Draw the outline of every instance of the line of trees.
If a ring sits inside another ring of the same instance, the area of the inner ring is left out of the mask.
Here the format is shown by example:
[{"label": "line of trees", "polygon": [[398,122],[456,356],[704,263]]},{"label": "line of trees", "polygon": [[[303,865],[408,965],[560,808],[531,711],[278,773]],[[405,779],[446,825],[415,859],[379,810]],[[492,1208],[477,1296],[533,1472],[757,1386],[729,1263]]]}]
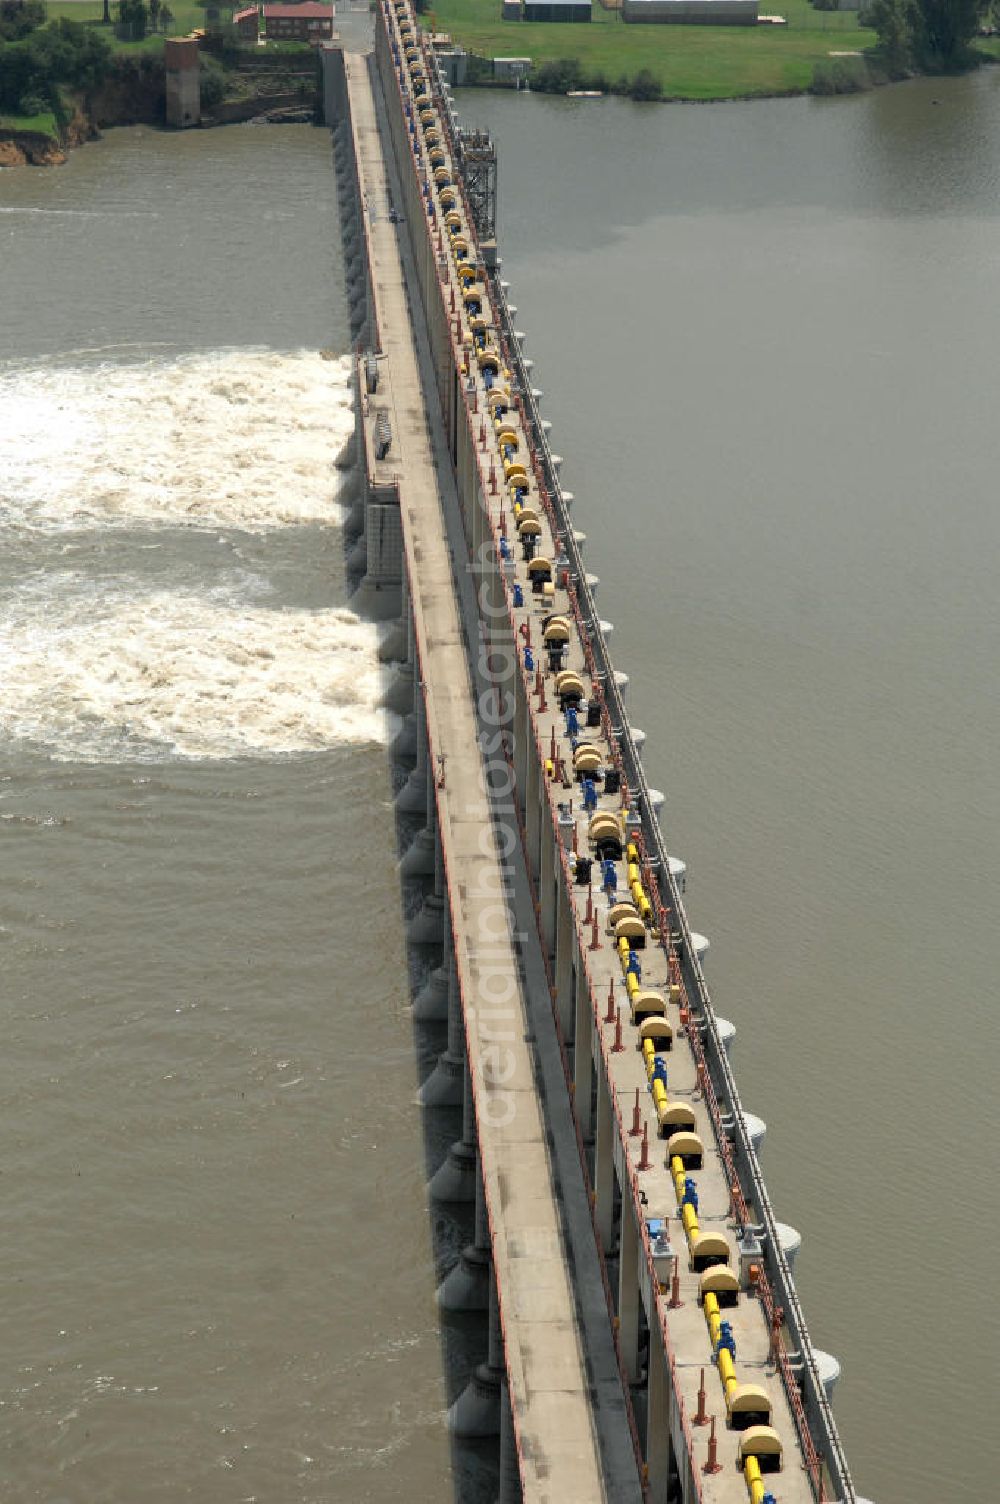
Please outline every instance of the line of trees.
[{"label": "line of trees", "polygon": [[47,11],[44,0],[0,0],[0,42],[11,42],[20,40],[40,26],[44,25],[47,19]]},{"label": "line of trees", "polygon": [[[0,111],[29,116],[52,110],[58,115],[60,111],[59,86],[64,86],[88,93],[96,89],[106,76],[112,62],[112,49],[105,38],[86,25],[63,18],[45,26],[45,7],[36,0],[26,1],[42,11],[41,21],[12,41],[0,30]],[[0,26],[7,6],[7,0],[0,0]]]},{"label": "line of trees", "polygon": [[972,40],[992,8],[992,0],[870,0],[859,17],[861,24],[873,27],[878,35],[880,49],[890,67],[897,72],[910,68],[945,69],[959,66],[966,60]]},{"label": "line of trees", "polygon": [[[623,95],[638,101],[652,101],[662,99],[662,87],[658,78],[646,68],[631,76],[625,75],[613,80],[601,70],[587,72],[578,58],[563,58],[545,62],[533,69],[530,75],[530,87],[534,92],[564,94],[577,90],[594,90],[603,93]],[[487,76],[491,76],[491,70],[486,69]],[[473,77],[470,82],[478,81]]]},{"label": "line of trees", "polygon": [[149,32],[166,31],[174,25],[174,16],[168,5],[164,4],[162,0],[119,0],[117,7],[117,29],[119,35],[130,40],[141,41]]}]

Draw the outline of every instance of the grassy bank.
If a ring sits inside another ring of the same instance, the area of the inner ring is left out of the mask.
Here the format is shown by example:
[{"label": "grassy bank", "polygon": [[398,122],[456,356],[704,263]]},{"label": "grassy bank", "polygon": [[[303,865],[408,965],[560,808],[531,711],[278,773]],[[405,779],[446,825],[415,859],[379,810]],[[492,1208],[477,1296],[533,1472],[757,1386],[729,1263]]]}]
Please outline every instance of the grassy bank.
[{"label": "grassy bank", "polygon": [[50,110],[31,116],[8,114],[0,112],[0,131],[8,131],[18,133],[30,133],[43,135],[57,142],[60,137],[59,127],[54,114]]},{"label": "grassy bank", "polygon": [[[163,34],[150,34],[141,41],[123,41],[116,37],[114,25],[106,26],[100,24],[103,17],[103,0],[48,0],[47,9],[49,21],[64,18],[83,23],[96,24],[100,34],[117,50],[127,53],[138,53],[162,50]],[[169,7],[175,19],[169,33],[177,37],[205,24],[205,9],[189,0],[173,0]],[[116,5],[112,3],[112,17],[116,15]]]},{"label": "grassy bank", "polygon": [[448,32],[466,49],[481,56],[526,56],[536,64],[572,57],[578,59],[586,75],[602,74],[611,80],[648,70],[659,81],[665,97],[692,100],[721,99],[803,92],[812,86],[815,66],[829,64],[831,52],[873,49],[876,40],[874,32],[859,27],[856,12],[818,11],[806,0],[775,0],[761,8],[787,17],[787,26],[731,27],[625,24],[618,13],[595,3],[590,24],[506,22],[500,20],[500,0],[434,0],[434,25]]}]

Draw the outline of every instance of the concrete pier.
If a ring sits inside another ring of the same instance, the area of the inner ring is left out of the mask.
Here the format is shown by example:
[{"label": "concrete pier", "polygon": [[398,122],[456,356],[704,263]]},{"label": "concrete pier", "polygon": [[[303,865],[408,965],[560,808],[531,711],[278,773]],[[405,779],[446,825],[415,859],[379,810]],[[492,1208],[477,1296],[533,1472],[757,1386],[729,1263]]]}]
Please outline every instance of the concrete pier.
[{"label": "concrete pier", "polygon": [[[609,1329],[597,1334],[596,1346],[581,1319],[562,1224],[564,1189],[555,1182],[536,1085],[528,1010],[501,852],[490,810],[473,709],[476,702],[448,550],[446,513],[461,516],[444,433],[424,394],[435,388],[432,350],[419,351],[420,325],[409,314],[405,269],[411,250],[388,213],[403,197],[381,145],[390,128],[380,122],[366,59],[346,56],[341,99],[357,162],[365,248],[373,303],[368,319],[379,335],[378,410],[388,415],[392,439],[382,450],[375,433],[379,414],[360,381],[368,491],[384,507],[393,495],[400,523],[400,560],[409,582],[417,682],[422,683],[427,742],[426,767],[432,782],[463,1025],[466,1081],[463,1134],[431,1182],[432,1196],[474,1199],[479,1161],[489,1229],[503,1359],[485,1368],[507,1378],[521,1492],[526,1500],[602,1499],[639,1500],[641,1492],[634,1451],[628,1439]],[[374,594],[373,557],[371,505],[366,519],[368,587]],[[490,1412],[495,1435],[501,1428],[500,1383]],[[603,1399],[609,1384],[618,1390],[617,1401]],[[397,589],[395,610],[402,609],[402,589]]]}]

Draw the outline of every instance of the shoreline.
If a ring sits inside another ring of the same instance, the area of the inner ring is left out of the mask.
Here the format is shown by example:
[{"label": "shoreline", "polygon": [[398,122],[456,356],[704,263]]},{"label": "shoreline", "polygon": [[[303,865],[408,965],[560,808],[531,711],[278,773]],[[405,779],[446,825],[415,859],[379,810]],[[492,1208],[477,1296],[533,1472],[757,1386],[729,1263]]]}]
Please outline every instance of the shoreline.
[{"label": "shoreline", "polygon": [[[110,119],[106,111],[89,111],[77,100],[65,129],[55,134],[0,125],[0,171],[24,166],[47,167],[65,165],[69,152],[102,137],[104,130],[142,123],[164,133],[176,129],[142,111],[137,112],[131,99],[131,106]],[[698,95],[664,93],[649,103],[699,105],[704,104],[747,103],[771,99],[791,99],[811,95],[818,98],[867,92],[871,89],[945,75],[914,71],[898,78],[881,71],[872,55],[860,52],[844,56],[844,61],[863,64],[864,80],[839,89],[807,86]],[[214,113],[188,129],[212,130],[259,119],[278,124],[292,112],[300,119],[307,112],[319,122],[319,99],[309,103],[285,93],[245,100],[223,101]],[[482,76],[461,85],[465,89],[498,92],[515,92],[508,81]],[[996,66],[1000,58],[978,51],[974,64],[947,77],[969,75],[984,67]],[[522,91],[554,98],[579,97],[580,90],[528,89]],[[593,98],[629,97],[627,93],[611,87],[588,91],[585,81],[581,87]],[[843,55],[833,54],[830,61],[836,63]]]},{"label": "shoreline", "polygon": [[[105,131],[140,124],[163,133],[176,134],[177,130],[161,120],[137,120],[131,111],[126,118],[110,120],[103,118],[100,125],[80,108],[74,115],[65,132],[58,136],[36,131],[18,131],[14,128],[0,127],[0,171],[20,167],[45,167],[65,165],[69,153],[91,141],[100,140]],[[206,117],[196,126],[187,129],[213,130],[261,119],[269,124],[280,124],[305,114],[316,120],[312,106],[304,105],[292,95],[260,96],[252,101],[233,101],[219,106],[219,116]],[[294,123],[309,123],[298,118]]]}]

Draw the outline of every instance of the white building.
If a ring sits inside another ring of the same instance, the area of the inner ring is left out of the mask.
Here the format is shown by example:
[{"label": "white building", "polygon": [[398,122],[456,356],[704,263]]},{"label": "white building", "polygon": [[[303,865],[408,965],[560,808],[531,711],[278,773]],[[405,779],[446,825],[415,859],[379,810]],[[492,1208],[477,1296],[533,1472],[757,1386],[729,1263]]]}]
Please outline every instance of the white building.
[{"label": "white building", "polygon": [[758,0],[622,0],[622,15],[625,22],[654,23],[743,25],[756,25],[758,17]]}]

